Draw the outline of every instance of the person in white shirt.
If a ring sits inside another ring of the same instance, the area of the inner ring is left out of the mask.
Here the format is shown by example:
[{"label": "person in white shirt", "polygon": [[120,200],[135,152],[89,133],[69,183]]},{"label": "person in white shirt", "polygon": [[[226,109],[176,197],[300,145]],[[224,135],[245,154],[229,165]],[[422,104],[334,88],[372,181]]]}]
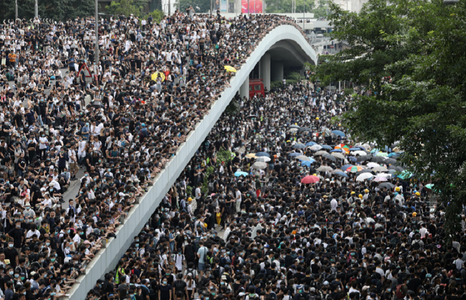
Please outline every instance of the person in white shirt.
[{"label": "person in white shirt", "polygon": [[238,214],[241,210],[242,195],[238,188],[235,188],[235,203],[236,211]]}]

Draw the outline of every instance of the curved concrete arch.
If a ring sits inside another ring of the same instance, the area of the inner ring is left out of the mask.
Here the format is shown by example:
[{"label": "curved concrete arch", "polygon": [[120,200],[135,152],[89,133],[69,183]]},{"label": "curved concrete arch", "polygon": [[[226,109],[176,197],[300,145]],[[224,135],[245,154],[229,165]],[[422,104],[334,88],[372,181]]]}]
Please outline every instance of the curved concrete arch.
[{"label": "curved concrete arch", "polygon": [[309,44],[299,30],[290,25],[281,25],[268,33],[259,44],[243,66],[230,81],[230,87],[224,90],[219,99],[213,104],[209,113],[195,126],[195,130],[188,135],[186,142],[180,145],[175,156],[171,159],[165,168],[157,176],[151,189],[139,200],[139,204],[131,210],[116,234],[116,238],[109,238],[105,248],[101,249],[87,267],[85,273],[77,279],[78,285],[74,285],[69,292],[69,299],[76,300],[81,300],[85,298],[89,290],[95,286],[97,280],[102,278],[105,274],[115,268],[119,260],[131,244],[133,237],[140,232],[165,195],[169,190],[220,117],[223,112],[245,81],[249,79],[249,74],[260,60],[271,47],[281,41],[287,41],[296,46],[296,53],[301,53],[305,60],[317,62],[317,54]]},{"label": "curved concrete arch", "polygon": [[277,50],[281,52],[286,51],[284,52],[291,55],[302,65],[304,65],[304,63],[309,61],[310,60],[305,58],[306,54],[296,48],[298,46],[292,41],[287,40],[283,40],[278,42],[271,47],[268,52],[270,52],[274,50]]}]

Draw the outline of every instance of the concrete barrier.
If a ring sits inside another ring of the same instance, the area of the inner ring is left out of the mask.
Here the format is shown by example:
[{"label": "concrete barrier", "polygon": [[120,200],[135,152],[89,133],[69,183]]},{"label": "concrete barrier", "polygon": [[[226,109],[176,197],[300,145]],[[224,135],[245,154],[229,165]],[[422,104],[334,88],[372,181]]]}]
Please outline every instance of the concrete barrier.
[{"label": "concrete barrier", "polygon": [[70,300],[81,300],[85,298],[89,290],[95,286],[96,281],[115,268],[119,260],[129,247],[133,239],[142,229],[163,198],[197,150],[243,83],[248,78],[250,73],[268,49],[281,40],[290,40],[295,42],[307,55],[310,60],[317,61],[317,56],[315,52],[296,28],[290,25],[283,25],[274,29],[267,34],[241,68],[232,79],[230,83],[231,87],[226,89],[218,100],[212,105],[211,110],[189,135],[186,140],[179,148],[176,154],[161,173],[159,173],[154,184],[145,196],[140,199],[140,204],[134,207],[129,213],[123,225],[116,234],[116,238],[110,238],[105,248],[101,250],[86,268],[86,274],[79,277],[77,282],[68,293]]}]

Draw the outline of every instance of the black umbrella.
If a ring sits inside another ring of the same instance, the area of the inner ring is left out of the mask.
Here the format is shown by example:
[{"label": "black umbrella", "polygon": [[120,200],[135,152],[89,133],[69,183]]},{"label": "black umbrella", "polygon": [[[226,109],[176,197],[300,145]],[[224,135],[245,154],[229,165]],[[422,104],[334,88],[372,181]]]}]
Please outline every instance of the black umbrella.
[{"label": "black umbrella", "polygon": [[389,168],[390,169],[396,170],[398,172],[402,172],[404,169],[402,167],[398,166],[391,165]]},{"label": "black umbrella", "polygon": [[387,164],[395,164],[397,161],[395,159],[389,158],[390,159],[386,159],[385,162]]},{"label": "black umbrella", "polygon": [[383,163],[381,162],[385,163],[386,159],[380,156],[376,156],[371,158],[371,162],[372,162]]},{"label": "black umbrella", "polygon": [[327,153],[328,154],[323,154],[322,157],[326,158],[333,161],[336,161],[336,157],[333,156]]},{"label": "black umbrella", "polygon": [[359,162],[364,161],[366,161],[371,160],[372,156],[370,155],[364,155],[362,156],[358,156],[357,159]]},{"label": "black umbrella", "polygon": [[379,184],[378,187],[380,189],[386,188],[388,189],[392,189],[396,186],[395,185],[389,182],[386,182]]}]

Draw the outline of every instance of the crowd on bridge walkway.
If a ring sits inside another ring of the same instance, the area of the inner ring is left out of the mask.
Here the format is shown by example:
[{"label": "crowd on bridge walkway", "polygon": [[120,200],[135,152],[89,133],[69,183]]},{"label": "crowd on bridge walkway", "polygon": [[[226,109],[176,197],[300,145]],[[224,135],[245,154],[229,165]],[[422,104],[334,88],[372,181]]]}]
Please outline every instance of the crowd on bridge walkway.
[{"label": "crowd on bridge walkway", "polygon": [[[176,153],[178,147],[219,98],[235,74],[224,69],[225,64],[239,70],[260,41],[271,29],[283,24],[297,25],[289,18],[270,15],[241,15],[231,19],[219,15],[185,14],[178,11],[158,22],[122,15],[110,20],[98,20],[100,60],[95,68],[95,28],[93,18],[80,18],[63,22],[46,22],[36,18],[31,24],[24,20],[0,24],[0,299],[46,299],[59,298],[67,294],[107,239],[113,237],[132,208],[151,186],[155,178]],[[66,191],[74,184],[79,184],[79,193],[67,196]]]},{"label": "crowd on bridge walkway", "polygon": [[433,184],[417,180],[414,174],[405,171],[398,161],[403,150],[395,146],[378,150],[377,145],[355,142],[334,119],[349,109],[352,98],[341,93],[323,90],[306,82],[301,84],[285,86],[262,97],[258,95],[251,99],[236,99],[238,110],[224,113],[140,233],[136,236],[114,270],[97,282],[86,299],[205,300],[445,300],[464,298],[466,274],[464,223],[462,231],[449,237],[452,242],[448,245],[445,230],[445,208],[442,204],[434,205]]}]

